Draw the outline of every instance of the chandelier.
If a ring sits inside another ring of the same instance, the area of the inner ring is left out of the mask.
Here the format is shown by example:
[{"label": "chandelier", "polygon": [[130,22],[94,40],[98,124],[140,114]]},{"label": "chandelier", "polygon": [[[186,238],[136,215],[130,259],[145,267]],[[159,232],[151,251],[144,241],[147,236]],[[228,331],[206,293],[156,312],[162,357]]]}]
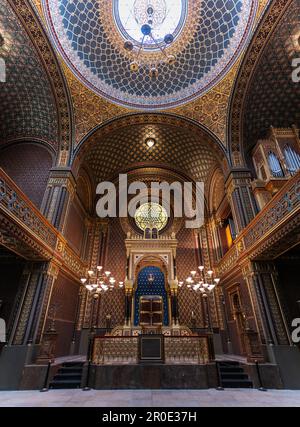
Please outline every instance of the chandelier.
[{"label": "chandelier", "polygon": [[[91,292],[97,297],[103,292],[111,291],[116,288],[116,279],[112,276],[110,271],[103,271],[103,266],[97,266],[96,271],[92,270],[88,270],[87,277],[81,278],[81,282],[89,292]],[[125,282],[119,282],[118,288],[123,288]]]},{"label": "chandelier", "polygon": [[204,266],[199,266],[198,268],[199,272],[195,271],[191,271],[190,276],[183,281],[179,282],[179,287],[182,287],[186,283],[187,288],[196,291],[200,291],[203,296],[205,297],[214,290],[214,289],[219,283],[221,279],[214,277],[214,273],[212,269],[209,269],[206,271]]},{"label": "chandelier", "polygon": [[141,65],[144,65],[141,53],[146,50],[149,45],[147,41],[151,40],[152,43],[162,54],[161,58],[149,66],[149,76],[154,79],[159,75],[158,67],[159,63],[165,63],[169,65],[174,65],[176,61],[176,56],[166,53],[166,48],[174,42],[174,35],[170,33],[165,34],[162,40],[157,38],[154,34],[154,29],[163,25],[167,15],[167,9],[165,0],[140,0],[135,2],[133,11],[136,23],[140,26],[141,41],[136,43],[134,39],[124,41],[124,46],[125,50],[131,53],[134,59],[130,63],[130,71],[136,74],[139,70]]}]

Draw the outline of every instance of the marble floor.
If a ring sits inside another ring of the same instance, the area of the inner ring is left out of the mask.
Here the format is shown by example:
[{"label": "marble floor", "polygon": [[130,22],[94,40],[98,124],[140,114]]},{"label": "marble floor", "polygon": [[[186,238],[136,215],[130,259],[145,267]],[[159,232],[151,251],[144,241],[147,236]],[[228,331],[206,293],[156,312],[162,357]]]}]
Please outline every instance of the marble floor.
[{"label": "marble floor", "polygon": [[173,407],[177,405],[181,407],[274,407],[278,406],[285,407],[300,407],[300,391],[282,390],[272,390],[265,392],[252,389],[228,389],[224,391],[219,391],[212,389],[207,390],[123,390],[113,391],[109,390],[101,391],[92,390],[88,391],[74,390],[54,390],[44,393],[37,391],[0,391],[0,407],[149,407]]}]

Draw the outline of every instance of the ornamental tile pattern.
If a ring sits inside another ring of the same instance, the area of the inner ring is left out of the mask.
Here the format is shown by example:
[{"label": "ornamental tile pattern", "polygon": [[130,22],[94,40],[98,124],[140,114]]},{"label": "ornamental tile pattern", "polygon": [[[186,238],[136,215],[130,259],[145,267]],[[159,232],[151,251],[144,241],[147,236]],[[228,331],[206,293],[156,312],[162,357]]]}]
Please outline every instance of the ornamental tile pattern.
[{"label": "ornamental tile pattern", "polygon": [[[217,161],[217,157],[214,151],[214,143],[203,133],[198,135],[188,130],[169,125],[161,124],[144,124],[130,125],[110,132],[106,135],[97,132],[92,135],[89,142],[90,149],[87,152],[85,160],[94,176],[97,183],[117,176],[119,172],[136,165],[163,165],[180,170],[188,176],[199,181],[205,181],[208,174]],[[156,141],[155,147],[149,149],[144,141],[149,137],[153,137]]]},{"label": "ornamental tile pattern", "polygon": [[299,102],[300,94],[300,84],[292,82],[292,59],[299,58],[300,50],[300,0],[293,0],[272,36],[262,55],[253,75],[246,100],[244,118],[244,136],[243,140],[246,150],[250,150],[259,138],[264,137],[270,126],[281,128],[285,128],[290,127],[294,124],[299,124],[300,120]]},{"label": "ornamental tile pattern", "polygon": [[24,30],[18,18],[6,0],[0,0],[0,33],[4,35],[4,44],[0,49],[0,57],[5,59],[7,80],[6,83],[0,83],[0,142],[27,137],[43,139],[49,142],[57,149],[58,131],[58,118],[50,81],[45,71],[41,60],[38,55],[32,42],[27,34]]},{"label": "ornamental tile pattern", "polygon": [[[265,64],[261,69],[262,73],[254,71],[260,67],[261,59],[264,55],[266,46],[279,23],[286,12],[293,3],[293,0],[273,0],[270,4],[257,29],[241,65],[232,96],[228,117],[227,143],[230,147],[232,161],[235,166],[244,165],[243,153],[243,130],[245,134],[244,122],[247,117],[245,113],[245,105],[251,93],[249,90],[251,84],[253,88],[260,86],[260,91],[256,90],[256,98],[252,98],[255,104],[255,109],[258,105],[263,107],[258,110],[257,116],[254,117],[249,104],[249,112],[256,121],[256,128],[262,125],[265,129],[269,126],[270,120],[269,111],[272,111],[272,107],[268,103],[268,98],[273,91],[280,91],[280,103],[284,104],[287,109],[289,106],[289,99],[286,95],[286,83],[289,87],[287,93],[290,94],[290,83],[286,82],[291,76],[292,70],[292,66],[286,75],[286,59],[282,59],[287,55],[288,45],[285,52],[281,47],[279,60],[277,68],[276,58],[269,58],[271,61],[269,65],[263,61]],[[255,144],[256,140],[249,140],[256,137],[253,125],[251,125],[254,132],[251,137],[250,131],[246,142],[249,151],[249,145]],[[290,30],[285,26],[286,32],[286,42],[290,37]],[[274,118],[281,117],[276,114]],[[273,73],[268,73],[271,68]],[[279,111],[282,111],[282,104]],[[281,86],[285,81],[285,86]],[[297,13],[294,18],[297,19]],[[264,94],[262,98],[262,90]]]},{"label": "ornamental tile pattern", "polygon": [[[73,100],[76,129],[75,145],[79,143],[87,133],[101,123],[113,118],[129,112],[129,109],[112,103],[100,97],[89,89],[78,80],[62,60],[62,64],[65,73]],[[226,137],[226,123],[228,111],[228,104],[233,82],[235,79],[239,64],[239,60],[219,83],[205,95],[195,100],[173,110],[177,114],[191,118],[200,122],[208,128],[225,143]],[[270,0],[259,0],[259,5],[256,17],[256,25],[260,19]],[[42,19],[46,20],[42,11],[41,0],[31,0],[36,7],[40,14]]]},{"label": "ornamental tile pattern", "polygon": [[[66,0],[59,1],[45,0],[43,3],[53,38],[60,52],[72,70],[82,82],[97,93],[104,97],[121,104],[137,108],[162,108],[174,106],[179,103],[186,102],[206,92],[220,80],[235,62],[250,33],[250,28],[256,12],[258,2],[250,0],[229,1],[219,0],[215,3],[211,0],[202,0],[201,5],[201,11],[197,28],[190,26],[194,33],[190,42],[186,45],[180,45],[181,36],[178,37],[177,65],[171,70],[163,64],[159,65],[160,76],[155,82],[147,80],[149,76],[142,70],[133,79],[128,72],[128,61],[116,44],[113,44],[105,31],[103,20],[107,8],[102,6],[112,2],[91,0],[84,2],[77,0],[72,3]],[[117,29],[111,28],[112,33]],[[199,4],[198,0],[193,1]]]}]

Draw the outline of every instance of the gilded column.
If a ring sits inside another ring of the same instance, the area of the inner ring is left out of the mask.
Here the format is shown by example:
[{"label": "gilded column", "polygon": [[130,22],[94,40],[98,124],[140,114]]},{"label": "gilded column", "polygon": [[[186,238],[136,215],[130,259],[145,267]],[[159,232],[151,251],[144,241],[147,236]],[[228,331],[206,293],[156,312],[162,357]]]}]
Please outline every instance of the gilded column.
[{"label": "gilded column", "polygon": [[75,180],[72,173],[69,169],[52,169],[41,207],[41,211],[43,214],[59,231],[64,232],[67,217],[69,208],[75,194]]},{"label": "gilded column", "polygon": [[[90,222],[88,235],[90,240],[89,248],[86,248],[86,252],[88,253],[88,264],[90,269],[95,271],[98,265],[105,266],[106,256],[107,237],[108,229],[108,221],[101,219],[96,219]],[[93,300],[91,296],[87,290],[83,290],[83,294],[81,298],[81,306],[80,311],[79,324],[83,327],[89,327],[93,321],[91,317],[92,314]],[[100,305],[102,297],[97,301],[94,313],[99,313],[99,317],[101,314],[98,309],[98,305]],[[95,324],[99,324],[99,319],[95,319]]]},{"label": "gilded column", "polygon": [[50,263],[32,263],[26,267],[21,278],[21,284],[16,309],[14,315],[14,323],[11,329],[9,343],[15,345],[39,344],[44,330],[47,313],[54,283],[57,277],[58,271],[58,267]]},{"label": "gilded column", "polygon": [[[284,313],[282,307],[282,303],[279,298],[277,290],[277,275],[276,270],[273,264],[268,262],[249,262],[243,266],[243,273],[247,283],[255,317],[257,327],[262,345],[266,346],[267,350],[271,349],[267,346],[280,345],[289,345],[290,341],[289,332]],[[268,356],[272,359],[272,354]]]},{"label": "gilded column", "polygon": [[240,233],[250,222],[256,215],[258,211],[254,197],[252,191],[251,181],[252,181],[250,172],[246,170],[232,170],[229,175],[226,182],[226,189],[229,200],[231,207],[234,220],[236,225],[237,233]]}]

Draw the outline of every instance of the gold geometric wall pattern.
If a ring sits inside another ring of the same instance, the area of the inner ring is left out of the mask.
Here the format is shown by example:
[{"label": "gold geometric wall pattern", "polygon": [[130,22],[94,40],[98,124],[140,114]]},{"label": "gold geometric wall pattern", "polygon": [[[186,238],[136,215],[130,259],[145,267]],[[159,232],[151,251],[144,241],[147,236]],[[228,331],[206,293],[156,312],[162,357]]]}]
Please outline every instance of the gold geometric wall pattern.
[{"label": "gold geometric wall pattern", "polygon": [[229,99],[232,88],[240,62],[240,58],[235,65],[231,69],[222,81],[200,98],[192,102],[173,110],[172,112],[194,120],[206,126],[211,131],[225,144],[227,114],[229,105]]},{"label": "gold geometric wall pattern", "polygon": [[82,140],[87,133],[100,124],[110,119],[123,115],[132,111],[131,110],[110,102],[102,98],[90,90],[78,80],[63,61],[61,59],[61,62],[68,84],[73,102],[75,125],[75,146]]},{"label": "gold geometric wall pattern", "polygon": [[[63,68],[67,79],[73,101],[76,131],[75,146],[79,143],[86,134],[98,125],[108,120],[137,110],[129,109],[112,103],[100,97],[84,86],[74,75],[62,61]],[[193,119],[204,125],[216,135],[223,142],[225,141],[228,104],[233,82],[236,76],[240,60],[238,61],[221,82],[206,94],[200,98],[183,106],[173,109],[165,110],[164,112],[172,112],[185,117]]]}]

